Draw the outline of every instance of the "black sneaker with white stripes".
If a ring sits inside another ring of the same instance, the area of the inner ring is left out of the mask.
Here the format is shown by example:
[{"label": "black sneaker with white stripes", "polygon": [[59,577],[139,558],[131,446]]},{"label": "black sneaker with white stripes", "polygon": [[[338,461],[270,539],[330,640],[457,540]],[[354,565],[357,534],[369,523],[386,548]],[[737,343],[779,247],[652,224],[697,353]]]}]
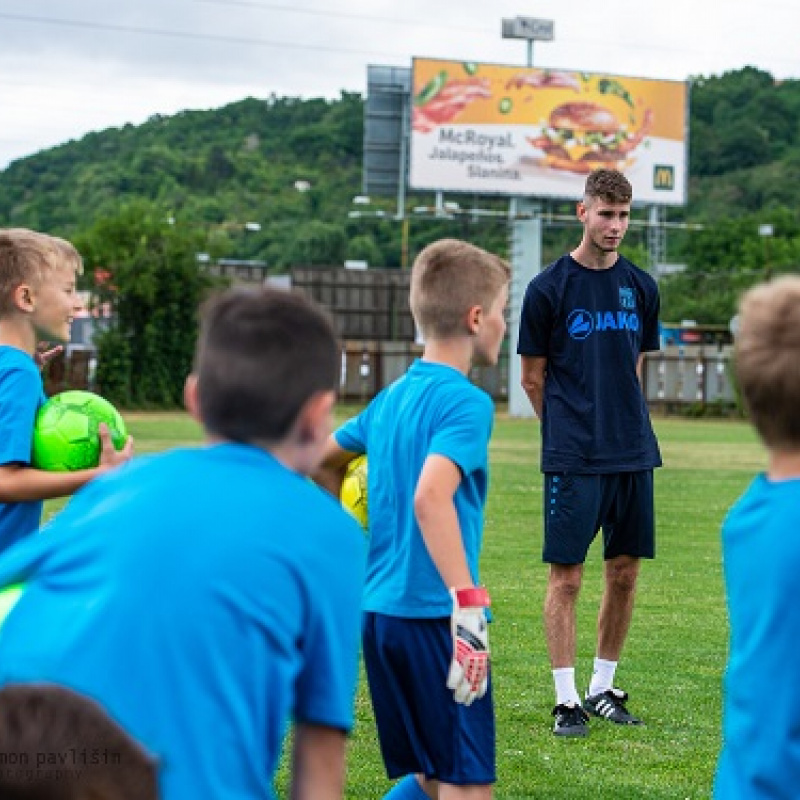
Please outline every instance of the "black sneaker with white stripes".
[{"label": "black sneaker with white stripes", "polygon": [[579,703],[572,702],[564,704],[559,704],[553,709],[552,714],[555,718],[553,731],[555,735],[561,736],[578,737],[585,737],[588,733],[588,728],[587,724],[589,719],[588,715]]},{"label": "black sneaker with white stripes", "polygon": [[593,715],[621,725],[637,725],[644,724],[642,720],[632,715],[625,707],[625,703],[628,699],[628,694],[620,689],[613,688],[592,696],[587,696],[582,707],[588,712]]}]

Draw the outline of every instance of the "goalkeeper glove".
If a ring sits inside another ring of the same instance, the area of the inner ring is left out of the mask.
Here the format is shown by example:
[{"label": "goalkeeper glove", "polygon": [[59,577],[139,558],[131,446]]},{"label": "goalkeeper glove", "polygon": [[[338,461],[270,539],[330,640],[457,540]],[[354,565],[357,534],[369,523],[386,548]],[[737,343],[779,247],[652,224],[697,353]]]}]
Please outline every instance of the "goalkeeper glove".
[{"label": "goalkeeper glove", "polygon": [[453,605],[451,617],[451,630],[453,642],[453,654],[446,686],[453,691],[455,701],[469,706],[475,699],[483,697],[487,689],[489,666],[488,626],[484,609],[490,606],[491,601],[487,592],[483,586],[460,590],[450,589]]}]

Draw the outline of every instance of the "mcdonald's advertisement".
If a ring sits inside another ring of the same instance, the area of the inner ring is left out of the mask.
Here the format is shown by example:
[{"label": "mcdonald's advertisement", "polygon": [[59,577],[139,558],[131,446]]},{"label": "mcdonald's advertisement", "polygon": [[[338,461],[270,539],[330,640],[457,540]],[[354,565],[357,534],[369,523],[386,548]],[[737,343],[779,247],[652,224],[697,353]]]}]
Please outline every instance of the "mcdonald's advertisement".
[{"label": "mcdonald's advertisement", "polygon": [[606,167],[622,170],[634,186],[634,202],[682,206],[687,200],[688,83],[554,69],[506,66],[418,58],[413,61],[409,179],[411,188],[576,199],[581,195],[587,174],[595,168]]}]

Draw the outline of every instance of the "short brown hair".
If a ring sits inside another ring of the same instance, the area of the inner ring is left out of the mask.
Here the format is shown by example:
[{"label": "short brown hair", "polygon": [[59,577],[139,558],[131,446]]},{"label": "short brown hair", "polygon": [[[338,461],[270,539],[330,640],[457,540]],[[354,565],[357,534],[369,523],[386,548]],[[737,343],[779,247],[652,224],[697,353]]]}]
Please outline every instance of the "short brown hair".
[{"label": "short brown hair", "polygon": [[587,176],[584,193],[584,203],[597,199],[613,204],[623,204],[631,202],[633,194],[632,186],[621,171],[613,169],[601,168],[593,171]]},{"label": "short brown hair", "polygon": [[739,385],[753,424],[767,446],[776,449],[800,449],[800,326],[800,276],[784,276],[746,291],[740,303],[740,325],[735,344],[736,373]]},{"label": "short brown hair", "polygon": [[323,310],[301,295],[280,289],[247,290],[234,288],[210,300],[203,310],[195,363],[201,418],[207,431],[228,440],[246,443],[271,443],[280,441],[288,434],[304,404],[316,393],[336,390],[340,371],[340,349],[331,321]]},{"label": "short brown hair", "polygon": [[476,304],[487,310],[505,284],[509,282],[511,271],[507,262],[495,255],[466,242],[453,239],[442,239],[427,246],[418,255],[412,268],[410,295],[410,304],[415,321],[426,338],[445,339],[465,334],[466,313]]},{"label": "short brown hair", "polygon": [[71,266],[75,268],[77,274],[81,274],[83,270],[82,258],[72,244],[63,239],[27,229],[19,228],[0,229],[0,315],[6,314],[13,309],[13,293],[22,283],[41,283],[49,272],[58,268]]},{"label": "short brown hair", "polygon": [[5,800],[158,800],[157,763],[94,701],[65,687],[49,684],[11,684],[0,689],[0,752],[5,758],[0,769],[0,796]]}]

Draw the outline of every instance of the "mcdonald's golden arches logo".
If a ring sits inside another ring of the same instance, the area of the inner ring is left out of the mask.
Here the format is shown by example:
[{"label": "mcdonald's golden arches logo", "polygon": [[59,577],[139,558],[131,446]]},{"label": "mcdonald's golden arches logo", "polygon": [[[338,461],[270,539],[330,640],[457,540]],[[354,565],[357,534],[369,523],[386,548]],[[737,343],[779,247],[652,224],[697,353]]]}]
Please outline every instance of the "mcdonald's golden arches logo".
[{"label": "mcdonald's golden arches logo", "polygon": [[675,186],[674,166],[658,165],[654,165],[653,184],[653,188],[657,190],[673,190]]}]

